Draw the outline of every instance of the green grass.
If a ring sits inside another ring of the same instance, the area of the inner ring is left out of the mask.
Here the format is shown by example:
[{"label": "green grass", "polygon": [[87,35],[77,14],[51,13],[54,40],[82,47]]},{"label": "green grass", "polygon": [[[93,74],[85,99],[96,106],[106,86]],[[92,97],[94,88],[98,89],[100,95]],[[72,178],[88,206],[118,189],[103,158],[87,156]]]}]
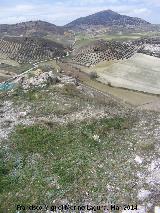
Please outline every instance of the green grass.
[{"label": "green grass", "polygon": [[98,39],[85,38],[83,38],[77,41],[75,46],[77,47],[75,48],[79,48],[84,46],[85,45],[89,45],[92,41],[96,41]]},{"label": "green grass", "polygon": [[[134,197],[135,191],[131,188],[136,179],[135,175],[131,176],[132,172],[135,167],[133,163],[128,162],[129,157],[133,156],[133,150],[134,144],[127,140],[122,140],[125,131],[132,126],[132,122],[128,122],[128,118],[115,117],[111,119],[94,120],[89,122],[83,122],[78,125],[73,123],[63,126],[56,126],[52,128],[47,128],[43,126],[37,125],[26,127],[18,126],[10,138],[10,142],[7,149],[1,149],[1,163],[0,167],[1,191],[0,199],[2,208],[8,207],[10,212],[15,212],[15,204],[21,204],[25,205],[34,204],[50,204],[54,201],[55,204],[59,204],[65,199],[76,204],[82,204],[85,199],[89,199],[91,203],[97,204],[110,200],[118,202],[124,201],[128,202]],[[112,192],[107,188],[107,184],[114,188]],[[100,140],[96,140],[92,137],[97,134]],[[132,203],[137,201],[132,199]]]},{"label": "green grass", "polygon": [[84,45],[89,45],[91,42],[96,41],[101,39],[109,41],[114,40],[119,41],[123,41],[139,39],[146,36],[153,36],[157,33],[153,32],[154,33],[148,32],[150,33],[146,32],[141,32],[143,33],[130,33],[116,34],[118,33],[112,34],[103,33],[98,34],[93,37],[93,35],[83,33],[83,34],[81,33],[80,35],[80,33],[76,35],[76,37],[78,41],[76,43],[76,47],[79,48],[83,46]]},{"label": "green grass", "polygon": [[11,171],[13,164],[12,166],[11,162],[9,162],[6,164],[3,159],[4,157],[3,153],[0,153],[0,160],[1,158],[0,165],[0,193],[2,193],[5,191],[3,190],[8,191],[9,187],[10,183],[11,185],[11,179],[8,177],[9,173],[10,169]]},{"label": "green grass", "polygon": [[5,65],[2,69],[7,70],[5,71],[13,72],[17,74],[19,74],[33,67],[31,66],[33,65],[28,64],[24,64],[17,66],[16,65],[14,66],[7,64],[6,63],[6,67]]},{"label": "green grass", "polygon": [[68,47],[72,44],[74,40],[74,36],[70,36],[58,35],[59,36],[51,34],[50,36],[48,33],[48,35],[43,38],[45,38],[61,44],[67,47]]},{"label": "green grass", "polygon": [[116,34],[108,35],[110,34],[100,34],[94,37],[91,37],[88,35],[83,34],[85,35],[77,35],[78,42],[77,40],[76,45],[76,47],[82,47],[84,45],[89,45],[91,42],[96,41],[100,39],[107,40],[126,40],[124,41],[128,40],[132,40],[140,38],[146,34],[124,34],[120,35]]},{"label": "green grass", "polygon": [[38,68],[43,69],[41,70],[46,69],[44,68],[48,66],[50,68],[46,71],[54,70],[55,71],[60,70],[60,68],[55,60],[51,60],[53,61],[50,61],[39,63]]}]

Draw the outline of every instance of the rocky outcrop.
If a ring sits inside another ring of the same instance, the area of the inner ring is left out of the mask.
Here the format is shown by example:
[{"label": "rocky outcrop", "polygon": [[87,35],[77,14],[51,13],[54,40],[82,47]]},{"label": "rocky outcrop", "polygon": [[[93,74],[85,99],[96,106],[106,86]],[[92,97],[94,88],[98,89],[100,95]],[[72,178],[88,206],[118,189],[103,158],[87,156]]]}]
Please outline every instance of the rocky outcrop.
[{"label": "rocky outcrop", "polygon": [[6,90],[13,90],[18,87],[22,88],[22,89],[26,90],[34,88],[42,88],[50,85],[63,84],[61,85],[68,84],[72,84],[77,85],[77,81],[75,78],[62,74],[54,73],[53,69],[47,72],[42,72],[42,70],[38,69],[37,70],[32,72],[23,74],[18,76],[13,80],[10,82],[8,82],[5,84],[14,85],[14,87],[7,87],[8,89]]}]

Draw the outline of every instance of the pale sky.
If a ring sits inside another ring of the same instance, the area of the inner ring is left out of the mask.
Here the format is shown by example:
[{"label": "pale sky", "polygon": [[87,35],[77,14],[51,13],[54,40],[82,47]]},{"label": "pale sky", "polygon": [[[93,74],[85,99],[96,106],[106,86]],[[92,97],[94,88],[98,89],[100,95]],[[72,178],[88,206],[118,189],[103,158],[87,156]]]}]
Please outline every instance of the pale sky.
[{"label": "pale sky", "polygon": [[77,18],[92,14],[99,11],[110,9],[121,14],[123,14],[135,17],[139,17],[144,19],[154,24],[160,24],[160,0],[97,0],[99,1],[93,0],[77,0],[79,1],[73,0],[0,0],[0,24],[11,24],[21,22],[23,21],[38,20],[48,21],[57,25],[64,25]]}]

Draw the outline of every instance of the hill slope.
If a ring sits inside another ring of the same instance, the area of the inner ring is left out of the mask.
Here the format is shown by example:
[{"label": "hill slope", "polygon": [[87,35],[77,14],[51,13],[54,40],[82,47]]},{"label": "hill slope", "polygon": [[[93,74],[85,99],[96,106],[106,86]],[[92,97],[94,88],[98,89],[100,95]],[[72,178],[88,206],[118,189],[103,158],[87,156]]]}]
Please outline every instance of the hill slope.
[{"label": "hill slope", "polygon": [[150,23],[142,19],[134,17],[130,17],[125,15],[121,15],[111,10],[106,10],[88,16],[79,18],[66,25],[66,27],[74,28],[79,26],[79,27],[83,25],[101,25],[106,26],[121,25],[125,26],[130,25],[136,26],[143,25],[149,25]]},{"label": "hill slope", "polygon": [[[20,88],[9,94],[2,94],[0,101],[0,148],[0,205],[2,209],[6,209],[11,213],[15,213],[15,206],[21,203],[26,207],[26,212],[30,212],[27,207],[34,203],[39,206],[39,203],[46,203],[47,211],[53,210],[53,206],[60,206],[64,205],[69,206],[83,206],[87,203],[93,207],[96,203],[103,207],[101,212],[104,212],[104,205],[109,210],[113,200],[125,207],[124,203],[129,204],[131,201],[134,209],[137,204],[141,204],[138,208],[140,212],[153,212],[154,207],[159,205],[159,165],[160,117],[158,113],[142,111],[130,108],[109,96],[89,88],[84,85],[78,86],[66,83],[66,84],[60,82],[41,89],[32,89],[25,91]],[[68,76],[60,76],[61,79]],[[151,202],[150,206],[146,205]]]},{"label": "hill slope", "polygon": [[31,21],[27,22],[24,22],[16,24],[9,25],[7,24],[1,24],[0,27],[0,34],[3,35],[12,35],[17,36],[24,35],[22,36],[37,35],[44,35],[48,33],[58,34],[62,35],[64,34],[64,30],[63,27],[60,27],[50,23],[42,21]]},{"label": "hill slope", "polygon": [[37,61],[52,58],[61,57],[65,55],[65,49],[62,45],[52,41],[46,39],[40,38],[20,37],[6,37],[2,39],[0,39],[0,53],[4,56],[20,63],[25,63]]},{"label": "hill slope", "polygon": [[88,44],[73,50],[72,55],[73,55],[72,60],[76,63],[85,66],[91,66],[96,64],[102,61],[107,61],[120,60],[127,59],[134,55],[136,52],[160,58],[160,37],[156,36],[157,37],[143,38],[127,42],[121,41],[107,41],[101,40],[93,41]]}]

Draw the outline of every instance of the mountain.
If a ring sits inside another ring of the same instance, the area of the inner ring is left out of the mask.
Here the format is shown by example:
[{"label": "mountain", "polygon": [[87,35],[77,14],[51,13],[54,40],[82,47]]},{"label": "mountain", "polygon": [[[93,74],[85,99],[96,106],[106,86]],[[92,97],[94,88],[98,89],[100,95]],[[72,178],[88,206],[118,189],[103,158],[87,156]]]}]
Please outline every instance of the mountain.
[{"label": "mountain", "polygon": [[96,27],[100,26],[100,28],[103,27],[110,27],[114,29],[114,27],[118,28],[119,31],[123,30],[119,28],[129,27],[127,26],[133,27],[133,26],[137,27],[146,26],[152,26],[150,23],[142,19],[134,17],[130,17],[125,15],[121,15],[111,10],[105,10],[100,12],[88,16],[79,18],[64,26],[57,26],[51,23],[39,20],[37,21],[33,21],[23,22],[15,24],[0,24],[0,36],[30,36],[41,37],[57,35],[65,35],[65,37],[69,34],[70,36],[70,32],[68,32],[68,30],[72,30],[90,28],[97,26]]},{"label": "mountain", "polygon": [[24,22],[16,24],[9,25],[7,24],[1,24],[0,27],[0,34],[1,36],[5,35],[16,36],[41,36],[39,37],[47,35],[48,33],[57,34],[63,35],[64,33],[65,32],[63,27],[60,27],[50,23],[44,21],[40,21],[41,20],[37,21],[32,21]]},{"label": "mountain", "polygon": [[92,25],[97,26],[99,25],[107,27],[112,26],[128,26],[128,25],[132,26],[149,25],[150,25],[150,23],[142,19],[134,17],[130,17],[125,15],[121,15],[111,10],[105,10],[88,16],[79,18],[64,26],[71,28],[71,29],[78,28],[85,26],[90,26]]}]

